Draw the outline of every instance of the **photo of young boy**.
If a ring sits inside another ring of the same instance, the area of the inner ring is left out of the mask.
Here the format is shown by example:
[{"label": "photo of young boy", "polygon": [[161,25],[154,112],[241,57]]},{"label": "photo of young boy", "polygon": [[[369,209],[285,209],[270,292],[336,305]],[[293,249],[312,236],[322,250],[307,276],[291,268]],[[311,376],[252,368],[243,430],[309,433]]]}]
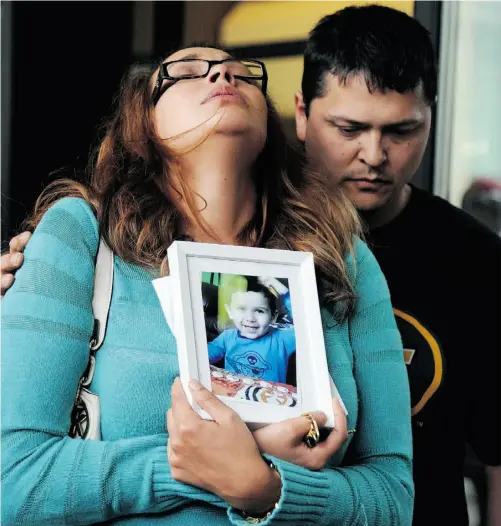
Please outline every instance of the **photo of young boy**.
[{"label": "photo of young boy", "polygon": [[231,383],[231,394],[235,391],[235,386],[242,389],[242,396],[249,397],[251,392],[253,400],[288,405],[295,400],[296,386],[287,383],[290,360],[296,351],[296,343],[288,280],[267,277],[221,275],[221,282],[226,283],[238,283],[239,286],[228,287],[225,292],[220,290],[219,295],[224,294],[223,301],[227,324],[220,323],[221,333],[216,337],[207,343],[212,380],[218,382],[219,392],[224,381],[226,387]]}]

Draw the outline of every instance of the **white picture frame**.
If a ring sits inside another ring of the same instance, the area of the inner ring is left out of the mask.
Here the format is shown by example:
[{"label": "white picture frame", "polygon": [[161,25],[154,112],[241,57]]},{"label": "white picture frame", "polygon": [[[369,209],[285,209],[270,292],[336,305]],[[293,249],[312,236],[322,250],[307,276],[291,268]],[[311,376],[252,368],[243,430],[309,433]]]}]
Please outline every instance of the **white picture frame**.
[{"label": "white picture frame", "polygon": [[153,283],[167,321],[176,338],[179,363],[180,379],[191,406],[204,419],[212,418],[193,401],[188,385],[190,378],[198,379],[208,390],[213,391],[208,352],[208,344],[202,295],[201,277],[203,272],[211,272],[247,276],[270,276],[286,279],[289,287],[296,342],[297,402],[293,407],[258,402],[218,395],[228,406],[235,410],[251,429],[299,416],[306,411],[323,411],[327,416],[326,427],[332,429],[335,425],[331,396],[336,392],[328,370],[313,256],[311,253],[259,248],[176,241],[168,248],[169,276],[155,279]]}]

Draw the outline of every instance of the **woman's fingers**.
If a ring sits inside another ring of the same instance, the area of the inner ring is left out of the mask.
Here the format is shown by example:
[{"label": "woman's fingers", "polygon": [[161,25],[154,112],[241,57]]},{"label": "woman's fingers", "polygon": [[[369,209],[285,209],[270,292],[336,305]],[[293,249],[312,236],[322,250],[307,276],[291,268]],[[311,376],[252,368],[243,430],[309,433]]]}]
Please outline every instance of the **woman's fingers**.
[{"label": "woman's fingers", "polygon": [[[288,420],[288,423],[293,427],[295,435],[296,440],[298,443],[302,441],[305,436],[311,429],[311,422],[306,416],[302,415],[301,416]],[[318,411],[313,411],[308,413],[310,414],[316,422],[319,429],[324,427],[327,421],[327,418],[324,412]]]},{"label": "woman's fingers", "polygon": [[[197,380],[192,379],[189,383],[189,388],[195,402],[214,419],[214,421],[220,424],[231,424],[236,418],[240,420],[236,412],[218,399],[216,395],[208,390]],[[180,379],[176,378],[171,389],[172,407],[172,416],[183,428],[192,423],[202,420],[200,416],[193,410],[187,398]]]},{"label": "woman's fingers", "polygon": [[170,437],[167,442],[167,458],[169,462],[170,463],[171,463],[172,451],[172,447]]},{"label": "woman's fingers", "polygon": [[334,415],[336,429],[342,434],[347,436],[347,423],[346,414],[340,400],[338,396],[333,398],[332,404]]},{"label": "woman's fingers", "polygon": [[172,409],[171,407],[166,413],[166,429],[170,436],[174,430],[175,426],[174,425],[174,421]]},{"label": "woman's fingers", "polygon": [[[306,416],[300,416],[265,426],[253,432],[253,435],[257,443],[263,452],[269,453],[273,455],[283,449],[294,448],[301,445],[305,436],[311,429],[311,424],[309,420]],[[310,413],[316,421],[319,428],[324,427],[327,420],[326,415],[322,412],[316,411]],[[278,458],[284,458],[277,454]]]},{"label": "woman's fingers", "polygon": [[172,464],[172,443],[177,437],[177,431],[172,412],[172,409],[169,409],[166,414],[166,428],[169,435],[167,443],[167,457],[170,464]]},{"label": "woman's fingers", "polygon": [[323,452],[328,457],[336,452],[348,438],[346,416],[340,402],[337,396],[333,398],[333,408],[335,423],[335,428],[331,431],[326,440],[317,445],[316,449]]},{"label": "woman's fingers", "polygon": [[277,487],[275,474],[264,461],[250,431],[238,415],[198,382],[190,382],[190,392],[195,403],[212,416],[215,421],[207,421],[200,417],[192,408],[179,379],[176,379],[171,390],[171,406],[166,415],[166,425],[169,435],[166,451],[174,480],[199,487],[222,497],[231,505],[243,509],[268,509],[277,498],[274,493],[280,492],[280,482]]},{"label": "woman's fingers", "polygon": [[182,422],[184,425],[193,420],[199,420],[200,418],[198,414],[192,408],[188,400],[180,379],[176,378],[173,383],[171,390],[171,409],[172,417],[178,422]]},{"label": "woman's fingers", "polygon": [[214,419],[218,424],[231,424],[235,417],[237,417],[237,413],[230,408],[220,400],[218,399],[216,395],[208,390],[197,380],[192,379],[189,383],[190,390],[196,403]]},{"label": "woman's fingers", "polygon": [[[167,428],[170,436],[169,457],[172,465],[179,468],[178,463],[184,466],[191,450],[197,448],[204,432],[213,438],[220,433],[238,434],[243,443],[254,436],[253,444],[258,446],[262,453],[267,453],[287,461],[315,470],[322,469],[330,458],[343,444],[347,437],[347,426],[345,414],[337,396],[332,400],[336,427],[332,430],[326,440],[311,448],[306,445],[302,439],[313,429],[310,419],[304,415],[266,426],[247,436],[249,432],[244,424],[242,431],[237,431],[243,423],[237,413],[227,406],[212,393],[195,380],[190,381],[189,388],[195,402],[214,419],[212,423],[206,422],[191,408],[180,381],[176,379],[172,389],[172,407],[167,413]],[[328,419],[323,412],[313,411],[309,413],[316,422],[319,429],[324,427]],[[230,449],[235,445],[231,440],[223,449]]]},{"label": "woman's fingers", "polygon": [[[311,469],[320,469],[324,466],[327,459],[327,452],[322,450],[318,450],[319,447],[309,448],[304,441],[305,436],[311,431],[312,427],[310,420],[307,416],[302,416],[290,419],[263,427],[253,432],[254,438],[261,452],[266,453],[286,461]],[[309,413],[316,421],[318,428],[321,428],[325,426],[327,418],[323,412],[313,411]]]}]

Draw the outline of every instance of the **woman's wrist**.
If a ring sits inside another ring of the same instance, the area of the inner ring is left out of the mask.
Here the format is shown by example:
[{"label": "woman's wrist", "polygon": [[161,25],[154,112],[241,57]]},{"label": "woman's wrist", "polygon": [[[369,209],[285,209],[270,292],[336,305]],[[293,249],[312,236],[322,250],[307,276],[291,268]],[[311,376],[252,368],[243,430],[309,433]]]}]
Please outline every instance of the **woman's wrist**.
[{"label": "woman's wrist", "polygon": [[237,508],[244,518],[251,522],[258,522],[267,518],[273,511],[276,507],[281,497],[282,485],[280,474],[272,462],[263,458],[266,469],[261,477],[261,480],[257,479],[256,487],[250,488],[247,497],[242,500],[242,504],[238,506],[232,506]]}]

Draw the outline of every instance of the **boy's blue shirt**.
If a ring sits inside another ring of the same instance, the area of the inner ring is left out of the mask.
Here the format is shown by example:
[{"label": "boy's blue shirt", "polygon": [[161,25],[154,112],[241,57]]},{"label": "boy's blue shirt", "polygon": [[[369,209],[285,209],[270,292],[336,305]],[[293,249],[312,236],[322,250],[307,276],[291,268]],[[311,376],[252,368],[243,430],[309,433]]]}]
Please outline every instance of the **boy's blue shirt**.
[{"label": "boy's blue shirt", "polygon": [[275,382],[285,382],[289,357],[295,350],[295,342],[294,329],[275,329],[260,338],[253,340],[242,337],[237,329],[227,329],[208,345],[210,363],[214,363],[225,357],[225,369],[232,372]]}]

